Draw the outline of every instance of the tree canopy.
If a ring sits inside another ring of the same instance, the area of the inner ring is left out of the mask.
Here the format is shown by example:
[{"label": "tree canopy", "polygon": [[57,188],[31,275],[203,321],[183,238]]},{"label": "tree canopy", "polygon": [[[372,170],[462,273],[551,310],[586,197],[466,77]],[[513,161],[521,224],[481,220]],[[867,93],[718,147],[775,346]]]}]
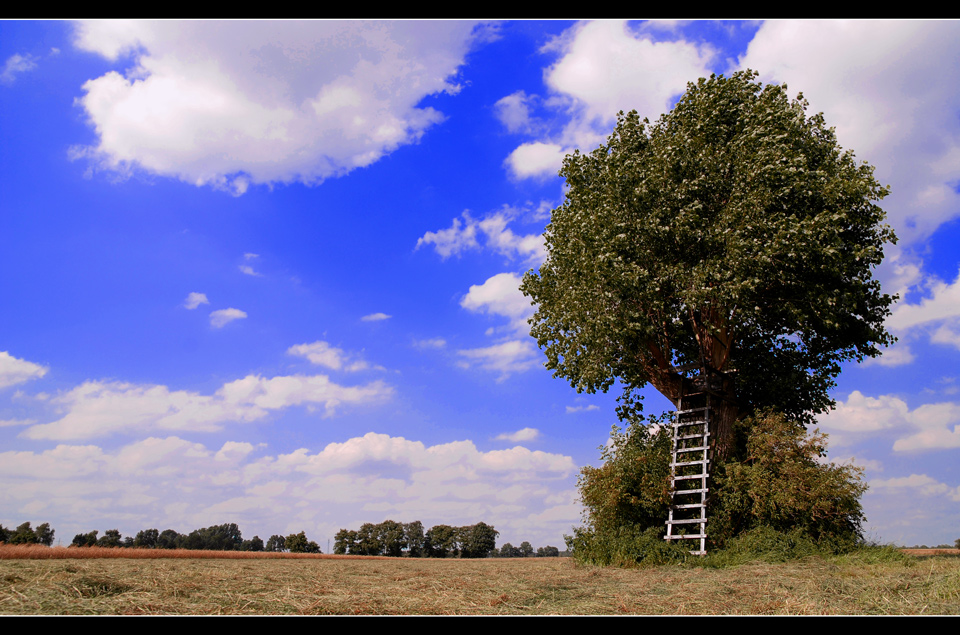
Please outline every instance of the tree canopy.
[{"label": "tree canopy", "polygon": [[577,151],[566,157],[560,175],[567,179],[565,202],[554,210],[545,234],[548,257],[538,271],[527,272],[521,290],[537,304],[531,332],[547,355],[547,367],[580,391],[608,390],[618,379],[622,384],[621,417],[639,411],[639,390],[649,383],[675,404],[682,394],[693,392],[696,378],[715,377],[722,399],[718,448],[723,456],[731,450],[733,422],[770,407],[805,423],[834,404],[828,393],[843,361],[880,355],[879,347],[894,342],[882,325],[894,298],[883,293],[871,273],[882,260],[884,243],[896,241],[877,202],[889,192],[874,179],[872,166],[857,163],[852,152],[842,150],[821,114],[807,117],[804,97],[789,99],[786,85],[762,85],[753,70],[691,82],[676,107],[652,125],[634,112],[622,114],[608,142],[587,155]]}]

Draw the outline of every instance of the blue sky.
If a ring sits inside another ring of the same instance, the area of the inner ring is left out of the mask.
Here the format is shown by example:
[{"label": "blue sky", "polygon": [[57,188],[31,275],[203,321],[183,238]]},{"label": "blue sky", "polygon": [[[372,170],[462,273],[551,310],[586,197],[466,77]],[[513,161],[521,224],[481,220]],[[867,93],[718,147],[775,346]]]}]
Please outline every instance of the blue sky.
[{"label": "blue sky", "polygon": [[[564,192],[557,172],[565,152],[594,149],[610,133],[620,108],[656,119],[699,77],[749,67],[803,95],[893,193],[881,203],[900,239],[877,272],[885,291],[902,295],[887,325],[900,340],[877,361],[846,365],[833,394],[839,407],[818,421],[831,438],[830,459],[864,466],[870,489],[864,498],[870,538],[908,544],[953,542],[960,534],[960,252],[960,66],[960,24],[953,22],[512,22],[485,25],[465,22],[24,22],[0,21],[0,237],[0,524],[50,522],[64,543],[83,530],[191,529],[235,521],[247,536],[304,531],[324,548],[338,529],[388,519],[439,524],[493,523],[504,542],[560,545],[581,516],[575,487],[579,467],[594,464],[615,420],[613,395],[581,395],[548,372],[525,323],[534,310],[516,288],[520,275],[543,262],[542,232]],[[650,388],[645,408],[658,413],[669,404]]]}]

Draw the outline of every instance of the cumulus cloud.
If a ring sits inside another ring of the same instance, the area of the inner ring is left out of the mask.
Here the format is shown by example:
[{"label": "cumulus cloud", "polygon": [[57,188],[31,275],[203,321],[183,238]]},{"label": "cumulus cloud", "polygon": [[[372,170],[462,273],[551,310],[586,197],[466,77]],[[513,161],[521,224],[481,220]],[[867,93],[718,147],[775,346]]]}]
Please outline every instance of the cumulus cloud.
[{"label": "cumulus cloud", "polygon": [[827,430],[835,430],[842,435],[853,433],[872,433],[884,430],[892,430],[900,436],[893,444],[893,450],[899,452],[947,449],[960,447],[960,404],[949,402],[923,404],[911,410],[905,401],[893,395],[883,395],[876,398],[864,396],[860,391],[853,391],[846,401],[839,402],[833,412],[818,417],[818,423]]},{"label": "cumulus cloud", "polygon": [[462,358],[460,364],[464,369],[476,366],[488,371],[499,373],[498,382],[506,379],[512,374],[523,372],[538,365],[540,361],[539,352],[530,340],[509,340],[487,347],[459,350],[458,355]]},{"label": "cumulus cloud", "polygon": [[36,60],[33,56],[29,55],[24,56],[19,54],[14,54],[5,61],[2,71],[0,71],[0,83],[7,84],[12,84],[15,80],[17,75],[34,69],[37,65]]},{"label": "cumulus cloud", "polygon": [[530,441],[535,440],[541,435],[538,429],[527,427],[512,433],[504,433],[495,437],[495,440],[504,441],[517,442]]},{"label": "cumulus cloud", "polygon": [[901,302],[895,307],[886,323],[891,330],[904,332],[916,327],[940,322],[946,329],[960,328],[960,273],[952,284],[936,279],[931,279],[927,285],[931,293],[918,304],[908,304]]},{"label": "cumulus cloud", "polygon": [[579,412],[583,412],[596,411],[600,409],[598,405],[590,404],[592,405],[580,406],[566,406],[566,414],[573,414]]},{"label": "cumulus cloud", "polygon": [[[507,535],[521,535],[532,541],[556,541],[580,516],[571,491],[577,468],[571,457],[518,447],[483,452],[469,439],[434,445],[372,432],[323,446],[319,451],[301,448],[292,452],[263,456],[252,443],[226,440],[219,449],[173,436],[146,438],[109,451],[93,445],[60,445],[44,452],[0,452],[0,503],[7,509],[21,509],[33,500],[42,501],[52,522],[58,527],[76,525],[79,532],[93,513],[105,523],[120,525],[124,533],[152,524],[182,528],[211,525],[226,514],[248,534],[306,530],[311,537],[332,534],[355,519],[373,523],[393,516],[403,520],[421,519],[426,524],[471,524],[482,518]],[[291,525],[276,526],[278,517]]]},{"label": "cumulus cloud", "polygon": [[[511,260],[518,258],[528,265],[537,266],[545,260],[546,253],[542,234],[517,235],[507,226],[524,212],[505,204],[501,209],[491,213],[480,220],[474,219],[467,210],[462,213],[462,219],[454,217],[451,228],[427,233],[418,240],[415,249],[432,244],[439,255],[444,259],[470,249],[479,249],[478,236],[485,236],[485,247]],[[539,209],[534,214],[539,214]]]},{"label": "cumulus cloud", "polygon": [[903,245],[923,240],[945,221],[960,215],[960,196],[954,187],[960,175],[960,120],[955,116],[960,104],[960,67],[942,62],[960,56],[960,25],[947,21],[769,21],[759,28],[739,66],[759,70],[764,81],[786,82],[794,93],[801,90],[810,103],[812,112],[823,112],[827,124],[835,127],[839,142],[876,167],[876,175],[881,182],[890,185],[892,193],[882,204]]},{"label": "cumulus cloud", "polygon": [[540,177],[556,176],[562,166],[565,155],[573,151],[573,148],[565,148],[555,143],[529,142],[523,144],[512,151],[504,163],[513,177],[518,179]]},{"label": "cumulus cloud", "polygon": [[184,390],[172,391],[164,385],[140,385],[122,382],[88,381],[53,400],[66,414],[57,421],[31,426],[20,435],[27,438],[64,440],[90,438],[118,433],[137,433],[147,430],[210,432],[222,429],[224,424],[232,422],[245,423],[263,418],[271,412],[299,405],[323,409],[324,416],[332,416],[339,405],[375,402],[391,397],[393,389],[380,381],[361,386],[340,386],[324,375],[305,376],[299,375],[265,378],[258,375],[249,375],[225,384],[211,396]]},{"label": "cumulus cloud", "polygon": [[257,277],[261,277],[262,275],[253,269],[253,267],[249,265],[239,265],[239,270],[246,275]]},{"label": "cumulus cloud", "polygon": [[[367,369],[371,366],[356,354],[346,352],[342,349],[334,347],[323,341],[319,341],[292,346],[287,350],[288,354],[305,358],[313,364],[336,370],[343,370],[353,372]],[[384,369],[380,365],[376,369]]]},{"label": "cumulus cloud", "polygon": [[[511,153],[504,164],[515,178],[545,177],[557,173],[562,163],[563,156],[577,147],[587,152],[606,140],[618,111],[638,110],[641,115],[654,119],[669,108],[671,101],[684,91],[688,80],[707,75],[714,53],[709,47],[683,40],[665,41],[661,36],[653,37],[641,27],[636,30],[623,21],[607,20],[577,24],[544,46],[544,52],[557,54],[558,58],[543,74],[551,95],[544,103],[557,119],[566,120],[561,133],[522,144]],[[507,96],[501,111],[518,129],[530,97]]]},{"label": "cumulus cloud", "polygon": [[371,314],[361,317],[361,321],[370,322],[387,320],[393,316],[380,312]]},{"label": "cumulus cloud", "polygon": [[531,106],[536,97],[527,95],[525,91],[521,90],[498,100],[495,104],[495,110],[497,117],[510,132],[515,133],[519,132],[528,133],[534,132],[539,126],[531,114]]},{"label": "cumulus cloud", "polygon": [[34,379],[43,377],[47,373],[48,368],[25,360],[16,358],[10,355],[6,350],[0,353],[0,389],[28,381]]},{"label": "cumulus cloud", "polygon": [[960,487],[953,487],[939,481],[925,474],[911,474],[911,476],[886,479],[876,479],[869,482],[870,488],[878,490],[907,490],[925,497],[935,496],[939,497],[946,496],[956,502],[960,502]]},{"label": "cumulus cloud", "polygon": [[510,320],[510,329],[519,334],[529,335],[529,326],[526,321],[534,314],[535,310],[530,301],[519,289],[522,280],[519,275],[507,272],[494,275],[480,285],[471,285],[468,292],[461,300],[460,306],[471,311],[506,317]]},{"label": "cumulus cloud", "polygon": [[428,95],[459,90],[454,78],[473,42],[473,22],[247,21],[224,22],[128,21],[90,21],[76,24],[75,45],[114,61],[129,54],[135,63],[124,75],[114,70],[83,84],[84,95],[77,99],[97,134],[97,144],[75,152],[110,170],[123,171],[133,167],[195,184],[220,187],[241,195],[250,184],[302,182],[311,185],[371,164],[400,146],[416,142],[428,128],[444,119],[436,109],[417,105]]},{"label": "cumulus cloud", "polygon": [[470,216],[467,210],[463,214],[464,221],[454,217],[451,228],[433,232],[427,231],[424,236],[418,239],[415,249],[419,249],[423,245],[433,244],[435,249],[444,260],[452,255],[458,255],[463,251],[473,248],[479,248],[479,244],[476,239],[478,225]]},{"label": "cumulus cloud", "polygon": [[209,301],[205,293],[191,292],[187,297],[183,305],[186,309],[191,310],[195,309],[202,304],[209,304]]},{"label": "cumulus cloud", "polygon": [[884,349],[880,358],[868,358],[863,362],[863,366],[867,366],[876,365],[888,367],[896,367],[906,365],[911,363],[915,360],[915,356],[908,345],[904,344],[898,344],[891,348]]},{"label": "cumulus cloud", "polygon": [[239,319],[247,318],[247,313],[241,310],[234,308],[228,308],[211,312],[210,317],[211,326],[217,328],[221,328],[230,322]]}]

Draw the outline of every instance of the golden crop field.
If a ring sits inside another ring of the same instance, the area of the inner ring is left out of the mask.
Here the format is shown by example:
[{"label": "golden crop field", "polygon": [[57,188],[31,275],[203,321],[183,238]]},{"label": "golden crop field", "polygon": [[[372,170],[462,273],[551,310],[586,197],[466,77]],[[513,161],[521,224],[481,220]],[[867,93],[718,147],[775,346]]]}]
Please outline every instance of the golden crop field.
[{"label": "golden crop field", "polygon": [[774,564],[750,564],[717,569],[669,566],[640,569],[578,567],[568,558],[451,560],[320,556],[292,557],[288,553],[266,557],[215,557],[216,552],[181,552],[160,558],[161,551],[36,548],[61,557],[15,559],[10,547],[0,547],[0,614],[426,614],[489,615],[612,614],[960,614],[960,557],[947,555],[923,556],[904,563],[869,563],[852,556]]}]

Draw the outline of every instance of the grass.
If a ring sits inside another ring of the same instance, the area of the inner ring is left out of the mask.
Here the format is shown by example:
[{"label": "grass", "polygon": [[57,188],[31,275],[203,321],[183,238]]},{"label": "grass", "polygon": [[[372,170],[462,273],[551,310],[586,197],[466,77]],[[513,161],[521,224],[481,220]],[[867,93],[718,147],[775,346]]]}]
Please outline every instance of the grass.
[{"label": "grass", "polygon": [[0,546],[0,614],[844,614],[960,614],[960,557],[936,555],[893,562],[876,562],[853,555],[826,559],[817,557],[785,563],[753,563],[720,568],[666,566],[637,569],[578,567],[568,558],[448,560],[334,557],[228,558],[198,557],[201,552],[174,558],[93,557],[33,559],[3,558]]}]

